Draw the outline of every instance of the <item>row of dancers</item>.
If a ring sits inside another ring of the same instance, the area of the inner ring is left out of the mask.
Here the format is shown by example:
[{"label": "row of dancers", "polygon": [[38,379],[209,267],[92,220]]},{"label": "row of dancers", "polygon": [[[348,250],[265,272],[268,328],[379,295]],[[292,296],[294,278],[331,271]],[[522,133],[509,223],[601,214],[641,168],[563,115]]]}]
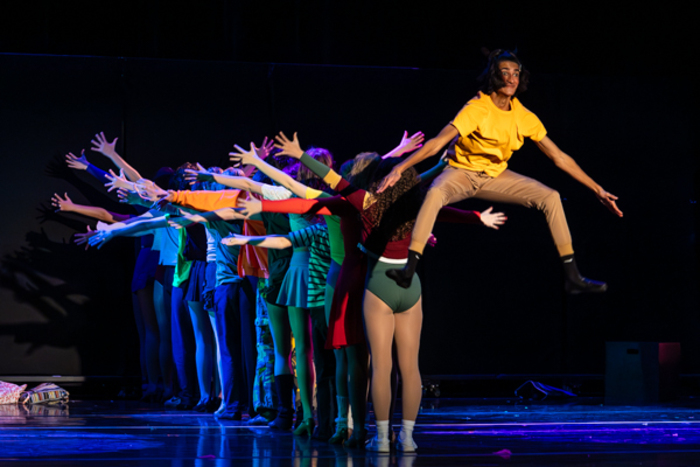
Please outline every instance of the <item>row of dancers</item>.
[{"label": "row of dancers", "polygon": [[[436,137],[424,143],[424,134],[404,135],[398,147],[383,156],[373,152],[361,153],[335,170],[332,154],[322,147],[303,150],[296,134],[290,139],[283,133],[247,150],[237,146],[230,156],[234,166],[224,170],[185,163],[175,171],[165,168],[148,181],[115,152],[116,142],[96,134],[92,149],[109,157],[121,171],[102,172],[81,156],[67,155],[67,164],[99,178],[125,202],[141,207],[141,213],[127,218],[96,207],[75,205],[68,197],[53,196],[57,209],[82,213],[104,221],[76,238],[76,242],[99,247],[119,236],[145,237],[137,262],[132,288],[139,298],[144,325],[143,342],[147,380],[146,399],[157,395],[159,377],[164,381],[166,404],[210,412],[223,419],[242,420],[247,412],[249,425],[261,424],[359,448],[388,453],[393,442],[398,450],[411,453],[418,448],[412,436],[422,391],[418,360],[422,315],[421,288],[415,269],[436,221],[475,224],[496,229],[506,221],[504,213],[465,211],[445,206],[470,196],[543,210],[563,264],[566,288],[569,293],[605,292],[607,284],[581,277],[574,259],[571,238],[557,191],[507,169],[507,161],[529,136],[557,166],[594,191],[600,201],[620,217],[617,201],[551,141],[538,117],[521,105],[515,96],[527,87],[527,73],[514,53],[498,49],[490,55],[481,90]],[[401,375],[402,423],[396,441],[390,423],[395,397],[392,369]],[[447,147],[441,160],[427,172],[419,175],[413,166]],[[368,441],[367,410],[368,380],[377,432]],[[301,406],[295,404],[295,375]]]}]

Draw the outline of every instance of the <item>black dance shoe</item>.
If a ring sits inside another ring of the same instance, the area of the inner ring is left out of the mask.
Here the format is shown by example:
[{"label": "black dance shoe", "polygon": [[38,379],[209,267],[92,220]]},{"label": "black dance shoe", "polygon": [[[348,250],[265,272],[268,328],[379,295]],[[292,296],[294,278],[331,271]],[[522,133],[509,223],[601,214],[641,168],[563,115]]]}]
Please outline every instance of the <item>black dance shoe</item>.
[{"label": "black dance shoe", "polygon": [[568,255],[561,258],[562,262],[565,279],[565,291],[570,294],[593,293],[601,293],[607,291],[607,285],[606,283],[585,278],[579,272],[575,259],[573,255]]},{"label": "black dance shoe", "polygon": [[584,293],[602,293],[606,291],[608,287],[606,283],[589,279],[580,276],[577,278],[573,278],[567,277],[565,281],[565,291],[569,294],[574,295]]},{"label": "black dance shoe", "polygon": [[267,424],[271,429],[283,431],[288,431],[292,428],[294,423],[294,419],[290,417],[280,414],[272,421]]}]

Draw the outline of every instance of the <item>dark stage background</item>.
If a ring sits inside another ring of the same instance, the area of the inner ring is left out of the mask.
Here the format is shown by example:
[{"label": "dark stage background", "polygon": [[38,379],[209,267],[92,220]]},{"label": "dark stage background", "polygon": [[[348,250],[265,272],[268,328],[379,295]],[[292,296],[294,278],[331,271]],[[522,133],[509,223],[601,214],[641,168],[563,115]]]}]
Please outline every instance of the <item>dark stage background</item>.
[{"label": "dark stage background", "polygon": [[[543,11],[523,2],[502,2],[496,12],[486,5],[435,5],[416,11],[401,3],[379,6],[369,2],[204,2],[182,9],[163,2],[105,3],[39,1],[4,20],[0,61],[0,183],[5,194],[1,238],[0,339],[0,375],[121,375],[138,373],[137,341],[129,293],[134,243],[123,238],[98,251],[85,251],[71,244],[71,234],[83,229],[87,220],[41,208],[54,192],[68,192],[74,201],[124,210],[86,174],[63,170],[62,155],[88,147],[96,131],[120,137],[118,152],[145,175],[152,176],[159,167],[197,160],[205,165],[225,164],[233,143],[244,145],[280,131],[299,132],[302,144],[328,147],[341,162],[364,150],[389,151],[405,130],[435,135],[477,91],[475,79],[484,63],[479,47],[520,47],[521,57],[533,73],[530,89],[520,100],[543,120],[551,138],[605,188],[618,196],[625,218],[615,218],[584,188],[563,174],[529,142],[512,159],[511,168],[561,191],[581,271],[589,277],[608,281],[611,289],[605,295],[568,297],[563,292],[559,261],[542,215],[516,206],[494,206],[507,212],[509,221],[499,232],[467,226],[436,226],[438,246],[427,253],[419,271],[424,289],[425,316],[421,356],[423,374],[490,374],[603,373],[605,340],[680,341],[683,349],[683,372],[700,373],[697,230],[698,164],[692,132],[696,127],[693,72],[683,72],[685,38],[672,32],[684,29],[667,6],[634,13],[609,6],[604,15],[590,5]],[[105,158],[88,150],[89,161],[107,170]],[[470,199],[458,207],[483,210],[489,205]]]}]

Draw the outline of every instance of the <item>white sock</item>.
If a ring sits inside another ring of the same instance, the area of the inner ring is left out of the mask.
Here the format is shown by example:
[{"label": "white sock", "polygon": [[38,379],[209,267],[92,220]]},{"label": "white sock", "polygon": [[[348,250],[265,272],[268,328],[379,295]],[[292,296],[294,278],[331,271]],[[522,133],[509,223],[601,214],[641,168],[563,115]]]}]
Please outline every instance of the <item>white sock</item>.
[{"label": "white sock", "polygon": [[412,435],[415,425],[415,421],[402,419],[402,424],[398,439],[400,443],[405,443],[412,439]]},{"label": "white sock", "polygon": [[379,441],[388,440],[389,424],[389,420],[378,420],[376,421],[377,433],[377,437]]}]

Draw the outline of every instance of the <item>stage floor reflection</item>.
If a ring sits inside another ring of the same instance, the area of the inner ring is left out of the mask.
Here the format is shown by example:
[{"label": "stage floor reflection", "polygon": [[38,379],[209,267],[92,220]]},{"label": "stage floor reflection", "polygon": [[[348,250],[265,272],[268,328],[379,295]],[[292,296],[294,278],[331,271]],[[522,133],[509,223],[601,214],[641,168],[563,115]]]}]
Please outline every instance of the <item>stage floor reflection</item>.
[{"label": "stage floor reflection", "polygon": [[700,466],[700,400],[688,399],[671,404],[642,407],[604,406],[601,399],[577,399],[572,402],[529,403],[505,399],[425,399],[413,435],[419,447],[417,454],[376,454],[273,431],[265,427],[247,427],[244,422],[218,421],[210,415],[169,410],[156,405],[127,401],[72,401],[65,407],[0,405],[0,465],[39,465],[190,466],[308,466],[325,467],[396,466],[610,466]]}]

